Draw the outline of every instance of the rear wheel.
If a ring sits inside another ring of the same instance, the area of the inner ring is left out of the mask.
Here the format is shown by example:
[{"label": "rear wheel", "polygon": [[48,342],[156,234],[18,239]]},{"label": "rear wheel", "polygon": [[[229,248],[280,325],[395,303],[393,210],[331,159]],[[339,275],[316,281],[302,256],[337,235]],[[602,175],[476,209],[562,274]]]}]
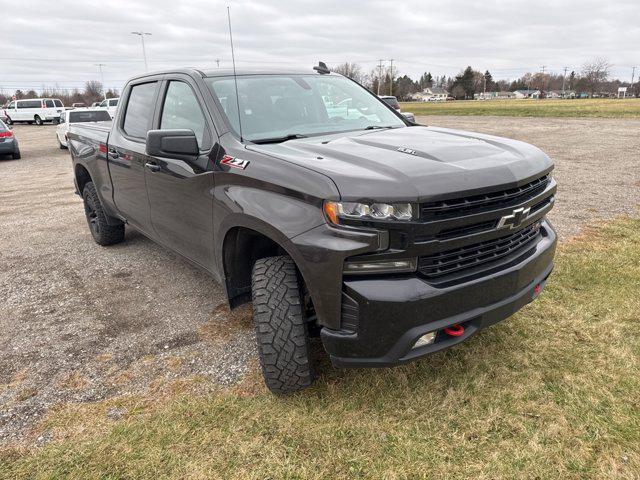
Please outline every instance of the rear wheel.
[{"label": "rear wheel", "polygon": [[19,149],[16,149],[12,154],[12,158],[16,160],[19,159],[21,159],[21,154]]},{"label": "rear wheel", "polygon": [[112,225],[109,224],[101,204],[94,185],[92,182],[88,182],[83,189],[84,206],[86,218],[92,235],[94,239],[99,245],[106,246],[121,242],[124,238],[125,229],[124,224]]},{"label": "rear wheel", "polygon": [[297,272],[294,262],[289,256],[267,257],[257,260],[253,268],[252,277],[253,316],[255,325],[259,356],[265,384],[274,393],[291,393],[309,386],[313,383],[314,375],[310,350],[308,327],[303,314],[303,306]]},{"label": "rear wheel", "polygon": [[36,125],[43,125],[43,121],[40,116],[36,115],[34,117],[34,121]]}]

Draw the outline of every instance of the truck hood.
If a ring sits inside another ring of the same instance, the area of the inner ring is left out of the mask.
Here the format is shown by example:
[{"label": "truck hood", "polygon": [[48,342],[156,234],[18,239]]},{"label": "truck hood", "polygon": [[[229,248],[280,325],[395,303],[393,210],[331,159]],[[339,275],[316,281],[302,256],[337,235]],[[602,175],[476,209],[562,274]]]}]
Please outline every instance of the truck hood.
[{"label": "truck hood", "polygon": [[334,181],[343,200],[414,201],[426,201],[436,198],[449,197],[461,193],[481,193],[499,186],[518,186],[552,169],[553,165],[547,155],[534,146],[514,140],[474,133],[434,127],[412,126],[412,127],[362,132],[354,132],[292,140],[278,144],[251,144],[246,147],[250,150],[279,158],[326,175]]}]

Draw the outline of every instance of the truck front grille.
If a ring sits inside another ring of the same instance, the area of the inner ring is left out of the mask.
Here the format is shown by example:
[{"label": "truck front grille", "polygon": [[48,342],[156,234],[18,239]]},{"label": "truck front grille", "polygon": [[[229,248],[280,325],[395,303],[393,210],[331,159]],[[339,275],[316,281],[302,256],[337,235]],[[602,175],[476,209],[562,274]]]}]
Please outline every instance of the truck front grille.
[{"label": "truck front grille", "polygon": [[544,191],[550,179],[550,174],[546,174],[522,186],[509,189],[484,194],[451,199],[427,203],[421,205],[421,216],[422,220],[432,220],[436,219],[461,216],[480,211],[496,208],[502,208],[521,203],[533,198],[540,193]]},{"label": "truck front grille", "polygon": [[489,263],[519,251],[524,251],[526,247],[538,239],[541,223],[537,222],[515,233],[500,238],[446,251],[431,255],[420,257],[418,269],[421,274],[428,278],[437,278],[447,274]]}]

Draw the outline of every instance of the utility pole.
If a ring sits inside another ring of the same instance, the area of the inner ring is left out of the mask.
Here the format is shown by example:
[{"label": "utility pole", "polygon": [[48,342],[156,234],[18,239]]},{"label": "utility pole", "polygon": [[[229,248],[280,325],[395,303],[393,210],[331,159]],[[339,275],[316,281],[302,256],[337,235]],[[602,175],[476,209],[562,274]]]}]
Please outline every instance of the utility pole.
[{"label": "utility pole", "polygon": [[131,34],[139,36],[141,40],[142,44],[143,58],[144,56],[145,71],[148,71],[148,66],[146,52],[144,38],[145,35],[152,35],[151,33],[142,31],[133,31],[135,32],[131,32]]},{"label": "utility pole", "polygon": [[220,59],[218,58],[216,58],[215,61],[217,65],[218,69],[220,66]]},{"label": "utility pole", "polygon": [[95,64],[99,69],[100,74],[101,78],[102,87],[103,91],[103,96],[105,100],[107,99],[106,94],[106,88],[104,83],[104,79],[102,67],[105,66],[106,66],[106,64],[100,63],[96,64]]},{"label": "utility pole", "polygon": [[562,97],[564,100],[565,96],[565,84],[566,76],[568,68],[566,65],[564,68],[564,72],[562,86]]},{"label": "utility pole", "polygon": [[637,67],[638,66],[633,66],[632,69],[632,75],[631,82],[630,86],[631,94],[635,96],[633,87],[634,83],[635,75],[635,71]]},{"label": "utility pole", "polygon": [[540,82],[541,80],[539,99],[543,98],[544,94],[544,89],[545,83],[544,79],[545,79],[544,75],[545,75],[546,66],[544,65],[542,66],[541,67],[541,77]]},{"label": "utility pole", "polygon": [[379,69],[379,74],[377,92],[378,97],[380,94],[380,88],[382,80],[382,62],[385,60],[381,59],[380,58],[378,67]]},{"label": "utility pole", "polygon": [[390,96],[392,95],[393,91],[393,82],[394,78],[393,73],[393,65],[394,59],[390,59]]}]

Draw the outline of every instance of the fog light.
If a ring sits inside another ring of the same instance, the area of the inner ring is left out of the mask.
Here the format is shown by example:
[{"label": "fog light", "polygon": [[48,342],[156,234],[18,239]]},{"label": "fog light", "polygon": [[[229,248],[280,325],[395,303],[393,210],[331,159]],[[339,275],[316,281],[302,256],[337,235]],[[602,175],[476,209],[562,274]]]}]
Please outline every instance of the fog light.
[{"label": "fog light", "polygon": [[427,345],[433,344],[435,340],[436,336],[436,332],[430,332],[426,334],[419,337],[415,343],[413,348],[418,348]]}]

